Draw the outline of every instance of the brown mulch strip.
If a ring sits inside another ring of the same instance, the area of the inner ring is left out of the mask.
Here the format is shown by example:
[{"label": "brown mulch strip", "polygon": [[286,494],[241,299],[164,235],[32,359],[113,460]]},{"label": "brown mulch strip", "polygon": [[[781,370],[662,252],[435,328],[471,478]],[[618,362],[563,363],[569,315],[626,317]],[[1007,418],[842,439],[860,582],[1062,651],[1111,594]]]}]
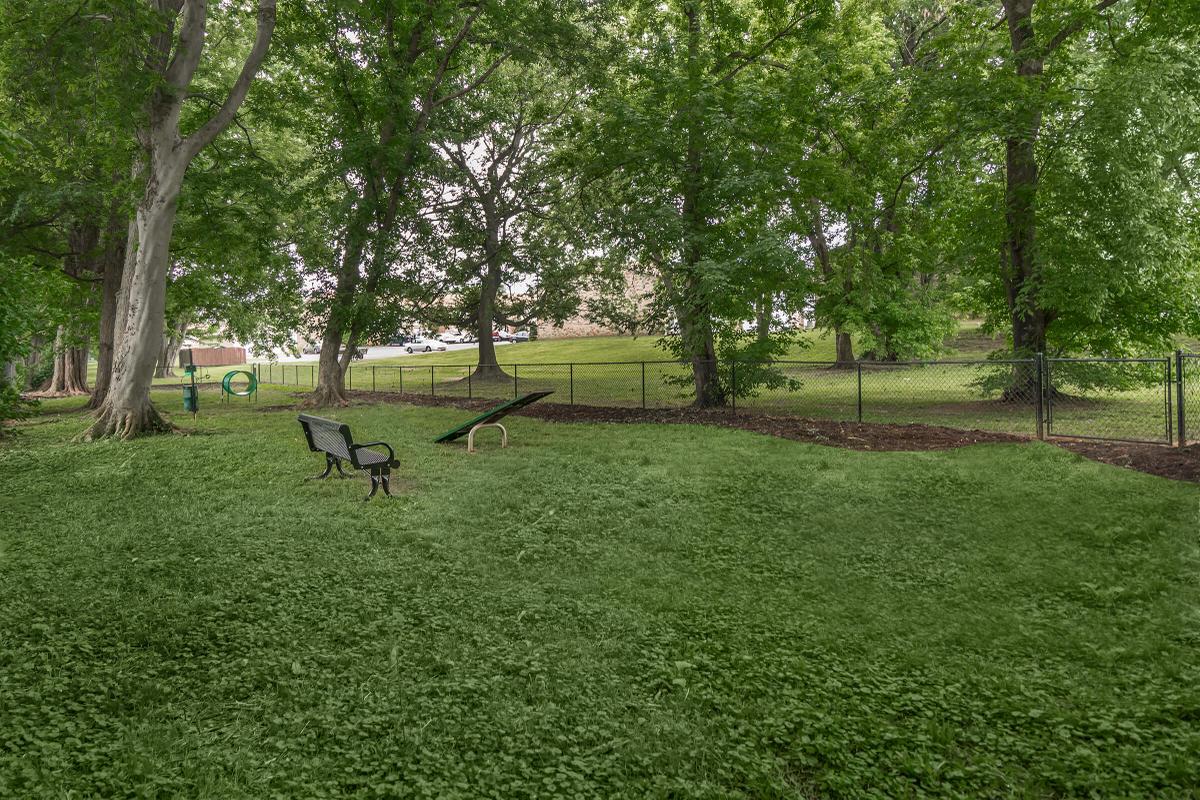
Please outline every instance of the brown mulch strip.
[{"label": "brown mulch strip", "polygon": [[[560,422],[652,423],[657,424],[699,424],[739,429],[804,442],[864,451],[918,451],[941,450],[983,443],[1014,443],[1032,441],[1029,436],[916,424],[857,423],[774,416],[740,412],[734,414],[726,409],[673,408],[669,409],[644,409],[540,403],[518,410],[515,415]],[[1178,448],[1149,444],[1051,439],[1051,443],[1090,459],[1167,478],[1200,483],[1200,445]],[[348,392],[354,404],[373,404],[381,401],[482,411],[495,406],[499,399],[472,399],[386,392]]]},{"label": "brown mulch strip", "polygon": [[[980,443],[1028,441],[1028,437],[983,431],[972,431],[916,424],[901,425],[845,422],[765,415],[719,409],[679,408],[649,409],[539,403],[527,407],[513,414],[558,422],[650,423],[655,424],[699,424],[740,429],[793,440],[859,450],[917,451],[947,449]],[[483,411],[501,402],[495,399],[473,399],[379,392],[351,392],[354,401],[377,402],[381,400],[419,405],[446,406]]]},{"label": "brown mulch strip", "polygon": [[1182,448],[1150,444],[1072,440],[1059,440],[1052,442],[1065,449],[1091,459],[1112,465],[1172,479],[1200,483],[1200,445],[1192,445]]}]

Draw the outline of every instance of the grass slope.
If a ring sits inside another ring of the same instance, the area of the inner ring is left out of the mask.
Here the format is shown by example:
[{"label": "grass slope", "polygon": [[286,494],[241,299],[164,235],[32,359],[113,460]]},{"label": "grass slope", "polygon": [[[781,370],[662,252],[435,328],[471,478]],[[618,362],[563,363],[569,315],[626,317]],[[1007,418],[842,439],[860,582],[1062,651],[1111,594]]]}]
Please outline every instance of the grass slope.
[{"label": "grass slope", "polygon": [[[987,446],[942,453],[863,453],[820,448],[733,431],[676,426],[566,426],[512,418],[513,446],[472,455],[430,440],[465,414],[451,409],[373,406],[338,411],[362,439],[388,439],[400,453],[399,499],[361,504],[362,481],[303,482],[321,463],[305,449],[293,413],[207,403],[192,436],[84,445],[69,441],[85,424],[69,402],[51,403],[0,451],[0,796],[308,796],[532,797],[1059,796],[1192,796],[1200,785],[1197,488],[1087,462],[1048,445]],[[263,404],[286,398],[272,388]]]}]

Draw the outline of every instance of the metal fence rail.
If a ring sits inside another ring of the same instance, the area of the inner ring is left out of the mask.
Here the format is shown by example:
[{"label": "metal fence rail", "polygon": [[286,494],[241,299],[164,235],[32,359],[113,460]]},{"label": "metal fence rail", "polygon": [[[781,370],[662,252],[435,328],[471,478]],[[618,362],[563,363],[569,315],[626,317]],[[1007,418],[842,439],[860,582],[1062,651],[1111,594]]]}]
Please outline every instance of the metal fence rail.
[{"label": "metal fence rail", "polygon": [[[1166,358],[1028,358],[839,363],[791,360],[761,361],[717,361],[708,363],[721,403],[732,413],[751,413],[859,422],[932,425],[1030,435],[1170,444],[1200,441],[1200,417],[1190,426],[1186,416],[1193,408],[1200,412],[1200,354],[1178,352]],[[692,362],[665,361],[512,363],[481,371],[473,364],[350,364],[346,376],[347,389],[463,398],[508,399],[529,391],[554,390],[549,403],[655,409],[691,406],[696,392]],[[261,383],[314,388],[317,382],[316,364],[260,363],[253,366]]]}]

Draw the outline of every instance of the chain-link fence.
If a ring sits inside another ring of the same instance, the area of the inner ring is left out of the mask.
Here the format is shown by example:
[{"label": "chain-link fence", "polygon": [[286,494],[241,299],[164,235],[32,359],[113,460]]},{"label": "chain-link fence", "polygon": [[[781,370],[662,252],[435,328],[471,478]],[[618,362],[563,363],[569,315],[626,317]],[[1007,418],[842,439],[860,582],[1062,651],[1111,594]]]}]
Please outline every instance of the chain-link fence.
[{"label": "chain-link fence", "polygon": [[1176,387],[1176,420],[1179,442],[1184,445],[1200,441],[1200,354],[1196,354],[1177,352],[1175,365],[1177,378]]},{"label": "chain-link fence", "polygon": [[1172,371],[1171,358],[1122,359],[1081,359],[1051,358],[1047,361],[1048,388],[1046,398],[1047,433],[1056,436],[1170,444],[1173,440],[1172,399]]},{"label": "chain-link fence", "polygon": [[[352,390],[503,400],[534,391],[554,391],[545,402],[573,405],[658,409],[691,406],[699,392],[730,412],[874,423],[920,424],[1021,434],[1163,443],[1200,440],[1200,414],[1195,425],[1187,426],[1186,411],[1200,408],[1200,354],[1177,353],[1171,358],[1114,359],[1020,358],[967,361],[851,362],[776,361],[520,363],[481,368],[473,364],[349,365],[345,385]],[[255,364],[260,382],[304,387],[317,385],[316,364]]]}]

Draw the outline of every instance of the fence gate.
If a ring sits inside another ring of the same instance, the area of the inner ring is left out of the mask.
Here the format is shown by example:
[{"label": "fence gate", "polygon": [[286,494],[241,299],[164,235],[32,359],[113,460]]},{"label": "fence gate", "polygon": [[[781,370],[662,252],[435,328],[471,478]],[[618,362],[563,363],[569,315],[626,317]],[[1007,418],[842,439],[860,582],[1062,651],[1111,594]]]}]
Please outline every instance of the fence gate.
[{"label": "fence gate", "polygon": [[1046,431],[1049,435],[1085,439],[1172,444],[1174,431],[1173,404],[1174,387],[1172,358],[1111,359],[1099,358],[1047,358],[1046,363],[1045,391]]}]

